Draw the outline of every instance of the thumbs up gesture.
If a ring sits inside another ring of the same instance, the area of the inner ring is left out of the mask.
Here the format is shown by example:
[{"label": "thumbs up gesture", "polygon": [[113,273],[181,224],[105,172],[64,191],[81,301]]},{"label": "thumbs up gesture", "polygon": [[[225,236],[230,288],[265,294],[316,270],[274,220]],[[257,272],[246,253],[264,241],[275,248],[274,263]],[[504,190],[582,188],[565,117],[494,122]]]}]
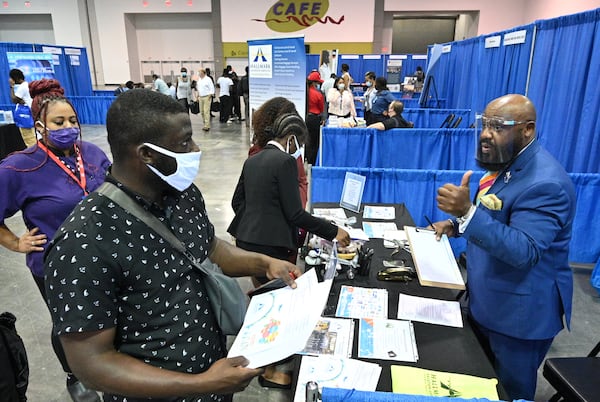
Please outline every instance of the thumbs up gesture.
[{"label": "thumbs up gesture", "polygon": [[441,187],[438,190],[436,199],[438,204],[438,208],[443,211],[457,217],[465,215],[469,210],[472,204],[471,199],[469,185],[470,179],[473,172],[469,170],[462,177],[460,185],[457,185],[450,183],[445,184]]}]

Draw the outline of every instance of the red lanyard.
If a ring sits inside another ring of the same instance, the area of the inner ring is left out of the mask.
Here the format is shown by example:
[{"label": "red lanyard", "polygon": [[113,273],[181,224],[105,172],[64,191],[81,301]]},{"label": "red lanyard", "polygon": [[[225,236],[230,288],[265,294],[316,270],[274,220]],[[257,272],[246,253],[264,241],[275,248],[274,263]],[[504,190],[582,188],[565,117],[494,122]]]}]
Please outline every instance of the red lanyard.
[{"label": "red lanyard", "polygon": [[86,196],[90,193],[87,190],[87,181],[84,167],[80,152],[78,147],[74,144],[74,148],[76,155],[76,164],[77,170],[79,174],[79,180],[75,175],[53,152],[49,151],[47,147],[38,140],[38,146],[64,171],[81,187],[84,193],[84,196]]}]

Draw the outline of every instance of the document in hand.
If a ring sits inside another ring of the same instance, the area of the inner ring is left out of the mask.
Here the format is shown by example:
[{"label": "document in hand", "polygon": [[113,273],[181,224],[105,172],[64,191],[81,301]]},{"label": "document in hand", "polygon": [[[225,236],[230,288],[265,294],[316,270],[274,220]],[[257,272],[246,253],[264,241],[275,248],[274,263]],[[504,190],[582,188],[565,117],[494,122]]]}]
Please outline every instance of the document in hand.
[{"label": "document in hand", "polygon": [[405,225],[404,229],[407,236],[418,277],[421,285],[463,290],[465,289],[465,284],[452,250],[448,239],[446,235],[442,236],[441,240],[436,240],[435,232],[429,230],[406,226]]},{"label": "document in hand", "polygon": [[281,360],[302,350],[320,318],[328,297],[331,286],[331,280],[319,283],[313,268],[296,280],[297,288],[292,290],[289,286],[252,297],[241,329],[229,351],[228,356],[245,356],[250,362],[248,368],[254,368],[261,367]]}]

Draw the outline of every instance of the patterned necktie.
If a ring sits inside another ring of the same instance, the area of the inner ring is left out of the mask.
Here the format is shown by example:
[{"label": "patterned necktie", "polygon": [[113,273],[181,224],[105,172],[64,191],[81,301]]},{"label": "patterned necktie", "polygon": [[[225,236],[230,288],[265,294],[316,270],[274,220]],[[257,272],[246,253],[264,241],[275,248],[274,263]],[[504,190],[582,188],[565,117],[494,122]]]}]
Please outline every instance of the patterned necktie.
[{"label": "patterned necktie", "polygon": [[476,205],[479,205],[481,197],[483,197],[487,193],[489,189],[493,184],[499,173],[498,171],[494,172],[489,171],[479,180],[479,188],[476,199]]}]

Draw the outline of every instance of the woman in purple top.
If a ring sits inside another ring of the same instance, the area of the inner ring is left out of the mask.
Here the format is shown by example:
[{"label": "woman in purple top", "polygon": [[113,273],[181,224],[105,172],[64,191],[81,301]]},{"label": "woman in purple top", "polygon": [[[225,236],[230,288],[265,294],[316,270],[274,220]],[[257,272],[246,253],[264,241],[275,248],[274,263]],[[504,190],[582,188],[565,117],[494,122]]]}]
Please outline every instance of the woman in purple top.
[{"label": "woman in purple top", "polygon": [[[33,101],[31,108],[39,140],[32,146],[23,151],[11,154],[0,162],[0,244],[10,250],[26,254],[26,262],[46,303],[44,282],[43,257],[46,245],[79,201],[102,184],[110,162],[104,152],[96,146],[81,140],[80,128],[76,112],[64,95],[64,91],[58,81],[45,79],[28,84]],[[96,392],[86,389],[73,375],[67,375],[67,387],[74,400],[99,400]],[[21,210],[27,231],[19,236],[6,226],[4,220]],[[52,341],[54,349],[66,373],[71,373],[58,338],[53,336]]]}]

